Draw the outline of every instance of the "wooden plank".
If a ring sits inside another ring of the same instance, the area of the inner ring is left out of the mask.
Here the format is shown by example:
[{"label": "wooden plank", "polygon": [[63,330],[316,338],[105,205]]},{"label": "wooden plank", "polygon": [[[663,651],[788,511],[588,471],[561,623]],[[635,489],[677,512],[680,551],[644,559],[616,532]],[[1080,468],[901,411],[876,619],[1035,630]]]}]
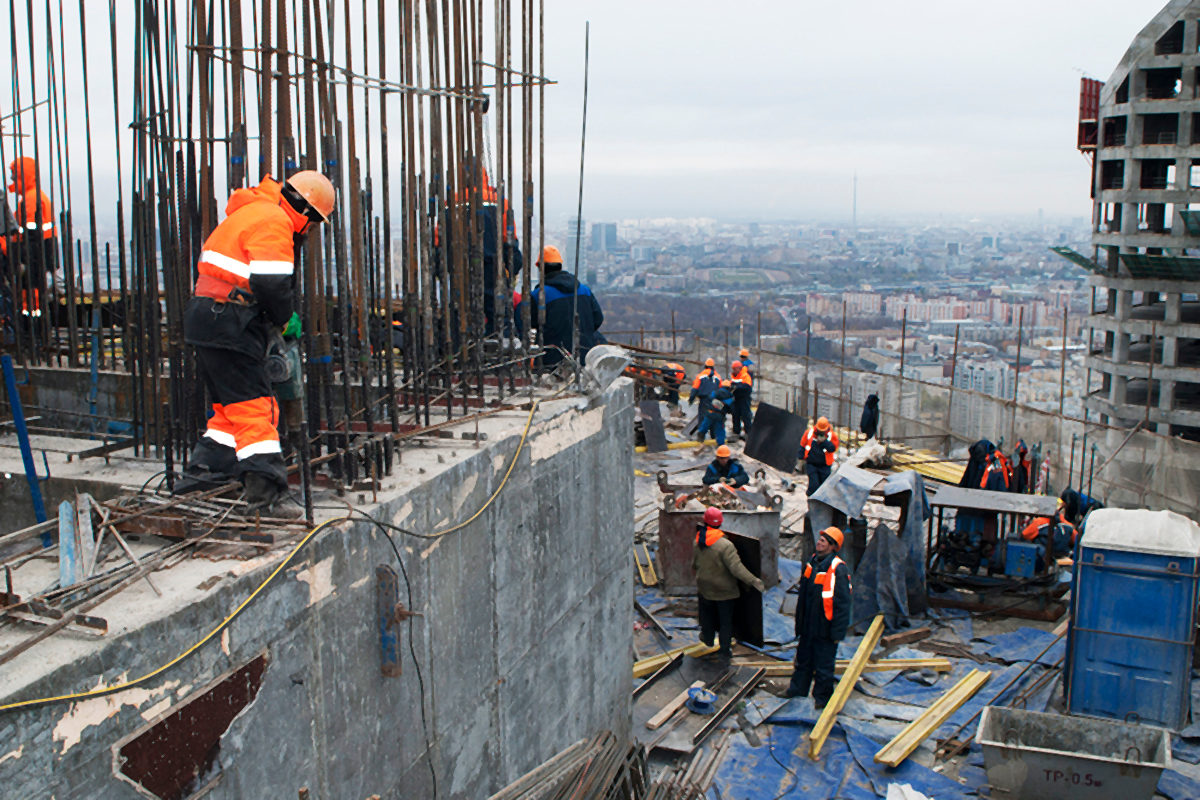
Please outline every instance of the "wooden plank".
[{"label": "wooden plank", "polygon": [[81,577],[90,576],[93,570],[97,554],[96,541],[93,529],[91,513],[92,503],[89,495],[76,493],[75,497],[76,521],[75,533],[78,546],[77,550],[82,568]]},{"label": "wooden plank", "polygon": [[919,627],[881,637],[880,644],[881,647],[887,648],[903,644],[908,644],[928,638],[932,635],[931,629],[927,627]]},{"label": "wooden plank", "polygon": [[642,548],[643,554],[646,562],[650,580],[650,583],[646,584],[646,585],[650,586],[659,584],[659,579],[656,573],[653,560],[649,553],[647,545],[643,543]]},{"label": "wooden plank", "polygon": [[895,767],[905,760],[919,745],[935,731],[985,684],[991,678],[991,672],[973,669],[929,707],[875,754],[873,761]]},{"label": "wooden plank", "polygon": [[633,678],[642,678],[654,672],[673,658],[676,654],[690,655],[696,657],[706,655],[717,651],[720,647],[716,644],[709,646],[698,642],[693,644],[673,649],[661,654],[636,661],[633,668]]},{"label": "wooden plank", "polygon": [[862,639],[857,650],[838,683],[831,698],[822,712],[810,735],[809,744],[809,757],[815,761],[830,732],[838,714],[847,701],[882,633],[884,626],[884,615],[877,615]]},{"label": "wooden plank", "polygon": [[646,723],[646,727],[650,730],[655,730],[668,720],[688,699],[688,692],[694,688],[702,688],[706,683],[702,680],[697,680],[688,687],[673,698],[659,711],[650,718]]}]

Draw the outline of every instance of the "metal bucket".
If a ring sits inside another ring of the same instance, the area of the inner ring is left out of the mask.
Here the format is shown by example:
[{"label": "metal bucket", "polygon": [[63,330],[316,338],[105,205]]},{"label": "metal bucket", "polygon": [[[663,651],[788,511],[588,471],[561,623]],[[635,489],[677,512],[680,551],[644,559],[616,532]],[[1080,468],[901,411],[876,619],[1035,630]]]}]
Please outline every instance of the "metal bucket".
[{"label": "metal bucket", "polygon": [[1170,762],[1169,734],[1164,729],[1098,719],[987,706],[982,713],[976,738],[982,748],[992,798],[1087,800],[1148,800],[1153,797],[1161,772]]}]

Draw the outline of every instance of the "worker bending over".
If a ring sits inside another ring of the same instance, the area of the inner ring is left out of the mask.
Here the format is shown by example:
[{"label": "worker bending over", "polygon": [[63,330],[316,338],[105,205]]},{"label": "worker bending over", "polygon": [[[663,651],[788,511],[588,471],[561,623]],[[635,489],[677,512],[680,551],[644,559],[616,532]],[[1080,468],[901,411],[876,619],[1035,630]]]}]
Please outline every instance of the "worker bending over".
[{"label": "worker bending over", "polygon": [[712,646],[715,633],[719,634],[719,657],[726,660],[731,657],[733,615],[736,602],[741,593],[739,581],[746,583],[761,593],[765,591],[764,583],[743,565],[733,544],[721,529],[724,513],[718,508],[710,507],[705,510],[702,524],[698,524],[693,559],[698,595],[698,613],[701,630],[700,639],[706,646]]},{"label": "worker bending over", "polygon": [[807,429],[801,439],[799,457],[804,463],[808,481],[806,495],[811,497],[829,476],[831,472],[839,442],[836,432],[832,431],[832,427],[827,417],[821,416],[816,421],[814,425]]},{"label": "worker bending over", "polygon": [[715,458],[708,466],[703,479],[704,485],[722,484],[737,488],[749,483],[749,476],[744,468],[736,459],[732,458],[732,450],[726,445],[719,445],[716,451]]},{"label": "worker bending over", "polygon": [[176,491],[182,493],[240,478],[249,508],[266,516],[297,517],[303,512],[287,493],[287,477],[277,429],[279,411],[265,367],[266,350],[273,328],[281,328],[284,338],[299,338],[301,331],[300,317],[293,310],[294,235],[304,235],[316,224],[327,221],[335,205],[334,187],[327,177],[315,171],[300,171],[281,184],[267,176],[257,187],[234,190],[226,207],[226,217],[206,239],[198,261],[198,278],[184,317],[184,339],[195,348],[200,373],[212,401],[212,414]]},{"label": "worker bending over", "polygon": [[816,710],[823,709],[833,694],[837,643],[845,637],[852,617],[852,590],[849,567],[837,554],[844,541],[843,532],[834,526],[821,531],[816,544],[816,552],[805,566],[800,583],[795,615],[795,633],[798,638],[794,671],[786,693],[787,697],[807,697],[811,688]]},{"label": "worker bending over", "polygon": [[732,412],[733,398],[730,381],[726,380],[721,382],[708,400],[707,409],[700,412],[700,423],[696,433],[699,441],[703,442],[707,434],[711,432],[718,446],[724,445],[726,437],[725,428],[725,416]]}]

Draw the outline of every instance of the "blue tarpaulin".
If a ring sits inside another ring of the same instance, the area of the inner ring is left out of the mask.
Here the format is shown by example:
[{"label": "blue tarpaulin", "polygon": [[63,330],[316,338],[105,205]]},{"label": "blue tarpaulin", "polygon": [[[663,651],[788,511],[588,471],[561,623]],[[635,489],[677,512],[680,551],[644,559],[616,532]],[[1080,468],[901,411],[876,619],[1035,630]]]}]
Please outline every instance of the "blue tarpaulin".
[{"label": "blue tarpaulin", "polygon": [[1034,661],[1049,666],[1053,666],[1061,661],[1065,653],[1065,640],[1060,640],[1039,658],[1039,654],[1055,639],[1055,635],[1049,631],[1028,627],[1022,627],[1011,632],[981,637],[975,640],[984,645],[974,644],[973,648],[993,658],[1009,663]]}]

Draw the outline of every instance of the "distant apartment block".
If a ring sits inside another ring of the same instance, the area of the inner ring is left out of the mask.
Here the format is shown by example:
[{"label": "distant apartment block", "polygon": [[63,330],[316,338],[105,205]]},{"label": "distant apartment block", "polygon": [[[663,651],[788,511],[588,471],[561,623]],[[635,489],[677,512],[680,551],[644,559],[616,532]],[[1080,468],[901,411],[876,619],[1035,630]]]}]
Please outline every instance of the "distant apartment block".
[{"label": "distant apartment block", "polygon": [[960,361],[955,372],[954,388],[972,390],[956,398],[951,413],[951,426],[953,430],[970,432],[972,437],[995,439],[1005,434],[1004,410],[1006,406],[995,401],[1014,399],[1016,384],[1016,374],[1011,364],[997,359]]},{"label": "distant apartment block", "polygon": [[587,266],[587,248],[584,239],[586,228],[586,220],[582,219],[572,218],[568,220],[566,234],[566,250],[562,253],[564,260],[564,269],[574,272],[576,268],[576,254],[578,254],[579,263],[578,267],[581,272]]},{"label": "distant apartment block", "polygon": [[617,225],[614,223],[594,223],[591,228],[591,234],[590,249],[595,252],[613,252],[617,247]]}]

